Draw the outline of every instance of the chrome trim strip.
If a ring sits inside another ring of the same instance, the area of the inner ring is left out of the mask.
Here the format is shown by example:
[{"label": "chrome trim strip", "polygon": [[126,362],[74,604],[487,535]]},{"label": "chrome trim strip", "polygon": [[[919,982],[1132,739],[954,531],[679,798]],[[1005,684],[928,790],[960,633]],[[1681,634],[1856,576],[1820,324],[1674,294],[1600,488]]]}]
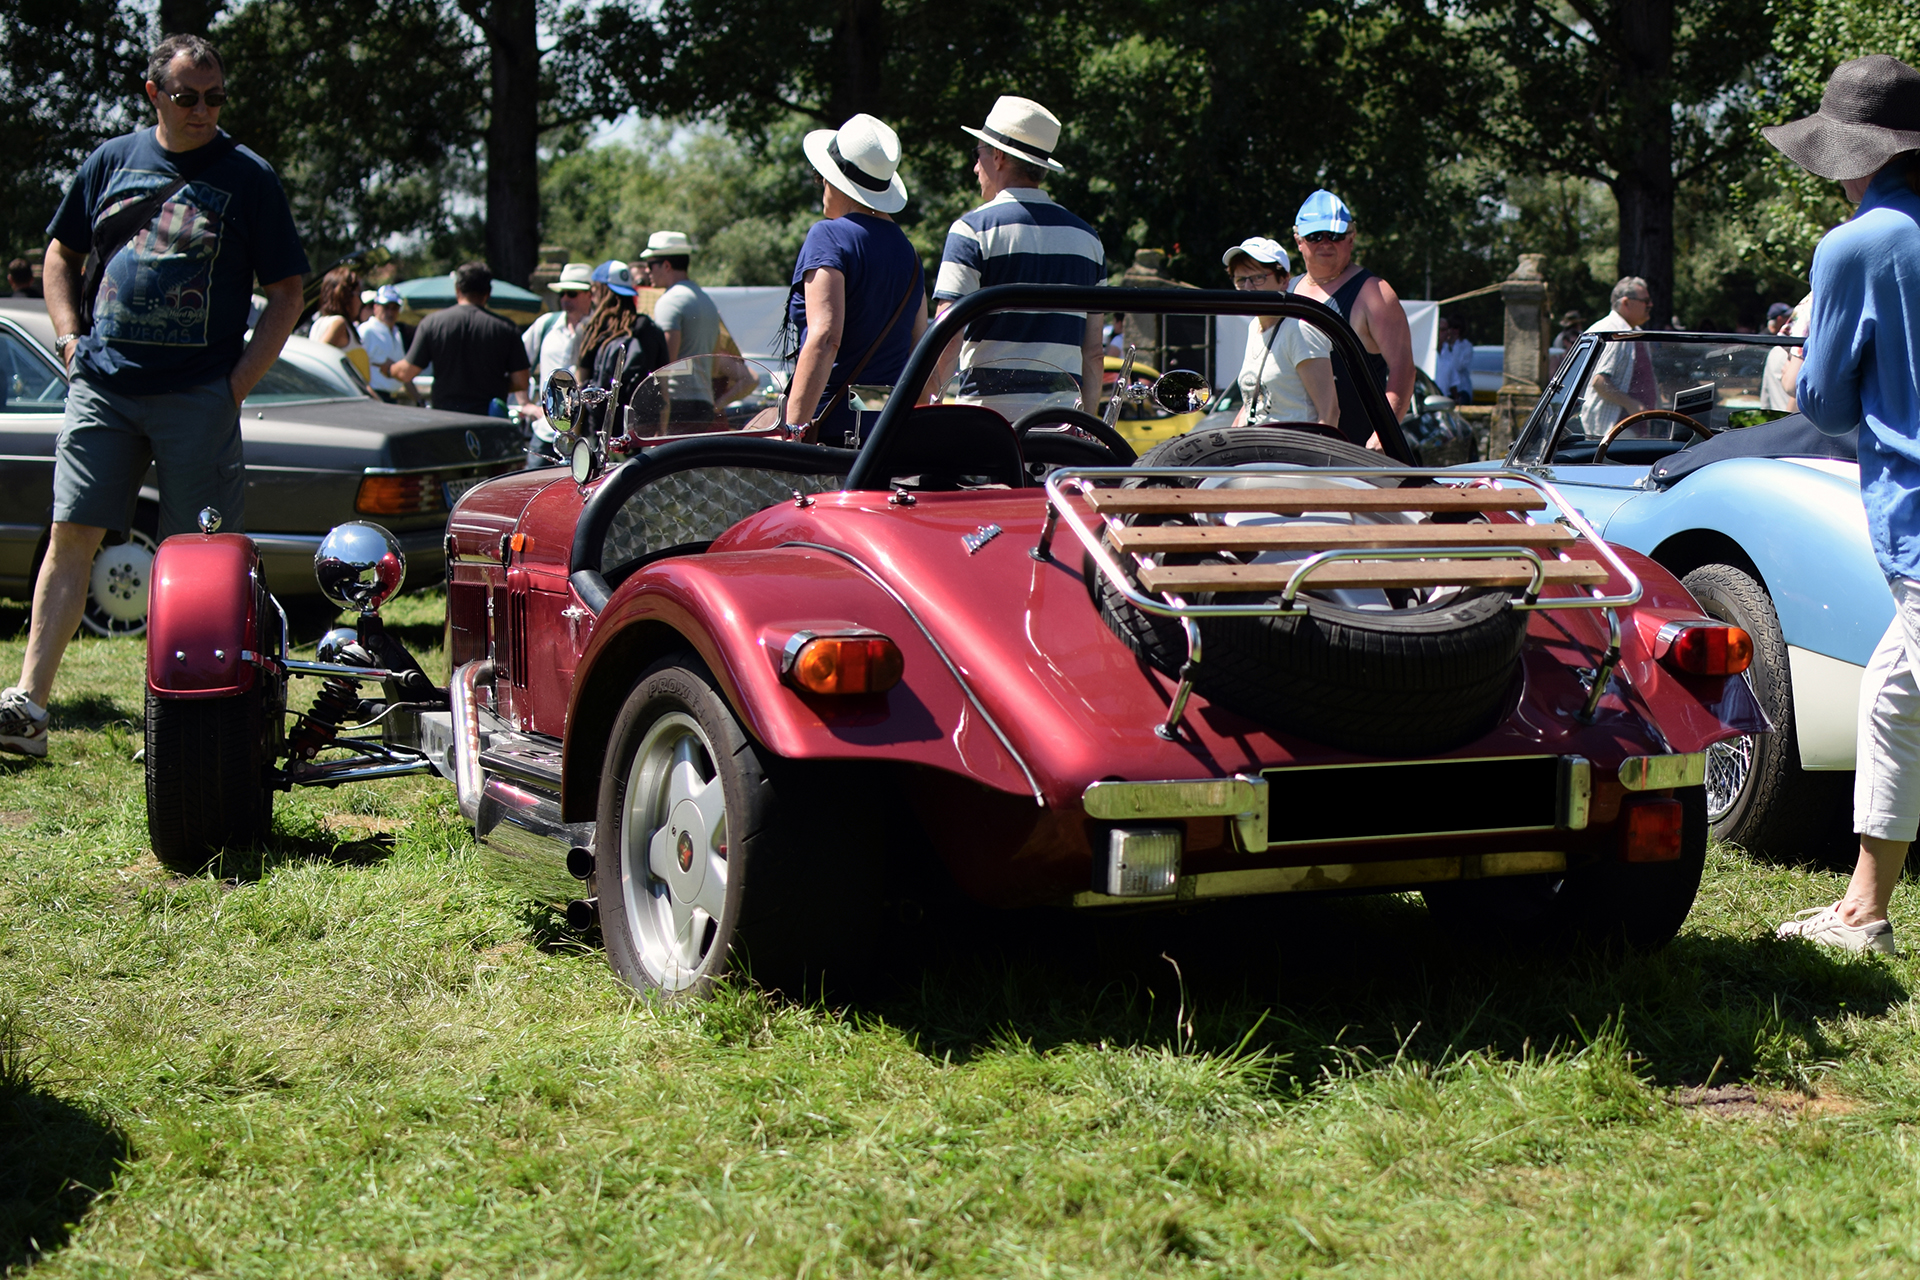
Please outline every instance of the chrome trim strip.
[{"label": "chrome trim strip", "polygon": [[1232,817],[1243,851],[1256,854],[1268,848],[1268,784],[1264,778],[1239,775],[1229,778],[1137,782],[1103,781],[1088,785],[1081,798],[1088,817],[1112,821],[1158,818],[1217,816]]},{"label": "chrome trim strip", "polygon": [[462,664],[450,684],[450,704],[454,725],[454,771],[460,812],[470,822],[477,822],[484,779],[479,759],[481,747],[474,689],[478,681],[492,676],[496,666],[491,660],[483,659]]},{"label": "chrome trim strip", "polygon": [[1560,758],[1558,784],[1559,794],[1557,827],[1568,830],[1584,830],[1588,825],[1590,817],[1592,784],[1592,766],[1585,757],[1574,755]]},{"label": "chrome trim strip", "polygon": [[1552,873],[1566,870],[1565,853],[1546,850],[1463,855],[1409,860],[1243,869],[1183,876],[1174,896],[1151,899],[1113,896],[1089,890],[1074,895],[1070,904],[1079,908],[1179,904],[1205,899],[1280,893],[1383,888],[1470,879]]},{"label": "chrome trim strip", "polygon": [[430,475],[461,472],[477,472],[486,479],[524,469],[524,455],[515,455],[422,467],[400,468],[366,467],[357,472],[347,472],[364,476],[383,475]]},{"label": "chrome trim strip", "polygon": [[844,560],[855,567],[895,601],[919,630],[955,680],[970,704],[1023,773],[1038,806],[1045,808],[1045,796],[1030,768],[976,694],[952,659],[912,607],[893,586],[855,556],[838,548],[806,541],[790,541],[778,545],[818,551]]},{"label": "chrome trim strip", "polygon": [[1628,757],[1619,767],[1618,778],[1624,789],[1631,791],[1663,790],[1704,785],[1705,780],[1707,753]]}]

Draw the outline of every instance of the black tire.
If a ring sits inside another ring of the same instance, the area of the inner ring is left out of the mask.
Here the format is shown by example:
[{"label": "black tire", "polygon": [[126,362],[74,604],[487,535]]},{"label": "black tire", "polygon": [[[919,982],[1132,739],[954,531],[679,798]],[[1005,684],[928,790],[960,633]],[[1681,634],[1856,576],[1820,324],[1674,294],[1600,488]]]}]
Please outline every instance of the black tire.
[{"label": "black tire", "polygon": [[1853,845],[1850,804],[1852,775],[1849,771],[1808,772],[1801,767],[1787,647],[1777,614],[1764,587],[1741,568],[1719,563],[1701,566],[1686,574],[1682,582],[1708,615],[1744,628],[1753,640],[1754,656],[1747,678],[1775,730],[1715,746],[1709,753],[1708,802],[1712,836],[1766,858],[1792,860],[1846,850]]},{"label": "black tire", "polygon": [[162,698],[147,690],[145,721],[145,776],[149,840],[159,862],[186,875],[202,870],[224,850],[254,848],[264,841],[271,827],[273,792],[268,779],[269,752],[265,684],[258,680],[248,693],[207,699]]},{"label": "black tire", "polygon": [[1577,943],[1650,949],[1662,947],[1677,934],[1694,904],[1703,870],[1708,839],[1705,790],[1699,787],[1675,790],[1684,808],[1681,857],[1670,862],[1630,863],[1609,859],[1558,875],[1510,877],[1436,884],[1422,890],[1434,923],[1467,944],[1498,949],[1563,950]]},{"label": "black tire", "polygon": [[[800,997],[843,968],[859,971],[879,936],[881,894],[877,810],[839,770],[781,761],[750,740],[697,656],[684,652],[659,661],[637,681],[612,729],[597,813],[593,885],[608,962],[624,981],[654,999],[704,998],[718,980],[745,971],[763,986]],[[700,791],[677,794],[671,775],[680,760],[692,766]],[[653,843],[665,830],[677,866],[653,866]],[[721,792],[717,810],[699,801],[716,784]]]},{"label": "black tire", "polygon": [[[1423,754],[1451,749],[1489,732],[1508,706],[1526,633],[1526,616],[1509,608],[1504,592],[1469,592],[1440,603],[1377,612],[1311,599],[1304,613],[1281,617],[1209,619],[1201,623],[1204,656],[1195,673],[1195,690],[1210,701],[1268,726],[1328,745],[1368,754]],[[1140,466],[1237,466],[1251,463],[1351,467],[1381,466],[1382,455],[1358,446],[1282,428],[1254,427],[1197,432],[1163,443],[1141,459]],[[1111,630],[1147,662],[1171,676],[1179,673],[1188,655],[1184,631],[1177,623],[1135,610],[1089,563],[1089,585]]]}]

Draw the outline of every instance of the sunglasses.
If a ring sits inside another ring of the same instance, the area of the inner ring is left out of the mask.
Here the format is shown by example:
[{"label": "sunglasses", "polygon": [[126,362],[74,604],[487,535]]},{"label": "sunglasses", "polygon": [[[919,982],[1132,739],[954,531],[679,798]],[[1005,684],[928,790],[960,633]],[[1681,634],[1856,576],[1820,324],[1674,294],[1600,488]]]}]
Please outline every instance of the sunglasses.
[{"label": "sunglasses", "polygon": [[1309,243],[1322,243],[1343,241],[1351,235],[1350,231],[1337,233],[1330,231],[1317,231],[1305,234],[1302,238]]},{"label": "sunglasses", "polygon": [[[160,93],[181,108],[191,110],[200,104],[203,96],[198,90],[188,90],[176,92],[161,89]],[[218,109],[224,106],[229,99],[229,94],[223,89],[215,89],[206,92],[203,97],[209,109]]]}]

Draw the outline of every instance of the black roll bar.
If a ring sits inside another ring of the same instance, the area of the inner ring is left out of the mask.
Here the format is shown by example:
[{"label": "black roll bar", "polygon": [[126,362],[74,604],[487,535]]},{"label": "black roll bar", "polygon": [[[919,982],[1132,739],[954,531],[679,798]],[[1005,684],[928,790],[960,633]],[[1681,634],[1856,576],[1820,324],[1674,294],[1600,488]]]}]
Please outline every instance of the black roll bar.
[{"label": "black roll bar", "polygon": [[1417,463],[1381,391],[1365,376],[1365,348],[1339,313],[1322,303],[1293,294],[1264,291],[1180,290],[1044,285],[1003,285],[980,290],[957,301],[925,332],[898,379],[899,392],[888,399],[849,474],[846,488],[853,490],[883,487],[887,477],[875,475],[885,442],[912,408],[942,353],[970,322],[988,313],[1005,310],[1038,310],[1097,313],[1113,312],[1188,315],[1276,315],[1309,323],[1327,334],[1345,362],[1388,457],[1409,466]]}]

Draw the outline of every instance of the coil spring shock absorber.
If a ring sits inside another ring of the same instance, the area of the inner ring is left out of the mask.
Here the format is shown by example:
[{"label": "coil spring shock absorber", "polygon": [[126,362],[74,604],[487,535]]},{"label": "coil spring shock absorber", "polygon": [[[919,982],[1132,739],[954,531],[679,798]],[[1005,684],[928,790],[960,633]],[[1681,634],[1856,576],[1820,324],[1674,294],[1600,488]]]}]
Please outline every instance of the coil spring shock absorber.
[{"label": "coil spring shock absorber", "polygon": [[288,737],[290,758],[297,760],[311,760],[332,744],[342,723],[355,713],[360,703],[359,688],[355,682],[339,675],[326,679],[310,710],[302,715]]}]

